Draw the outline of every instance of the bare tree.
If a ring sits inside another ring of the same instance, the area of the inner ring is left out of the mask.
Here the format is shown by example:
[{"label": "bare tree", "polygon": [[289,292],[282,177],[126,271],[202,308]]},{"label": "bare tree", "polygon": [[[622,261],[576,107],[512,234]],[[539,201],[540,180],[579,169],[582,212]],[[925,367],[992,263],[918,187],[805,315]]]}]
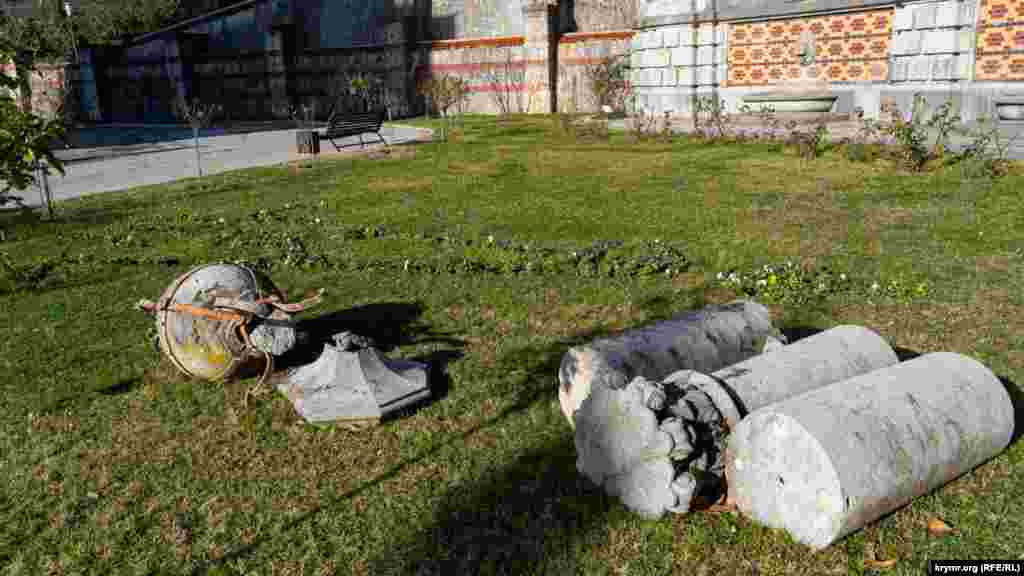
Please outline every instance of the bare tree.
[{"label": "bare tree", "polygon": [[505,60],[500,67],[491,70],[482,74],[483,79],[491,88],[490,94],[500,114],[520,113],[524,112],[521,92],[525,77],[525,71],[516,69],[513,64],[511,51],[506,51]]}]

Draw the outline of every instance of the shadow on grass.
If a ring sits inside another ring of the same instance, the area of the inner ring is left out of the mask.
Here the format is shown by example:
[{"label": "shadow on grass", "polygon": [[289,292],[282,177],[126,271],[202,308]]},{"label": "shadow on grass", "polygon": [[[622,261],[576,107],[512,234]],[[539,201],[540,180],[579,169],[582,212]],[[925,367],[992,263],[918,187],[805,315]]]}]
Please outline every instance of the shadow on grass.
[{"label": "shadow on grass", "polygon": [[1013,407],[1015,422],[1014,430],[1011,437],[1010,446],[1018,441],[1024,433],[1024,390],[1008,379],[1000,376],[1000,380],[1011,400]]},{"label": "shadow on grass", "polygon": [[[437,522],[429,532],[395,544],[371,560],[371,574],[408,573],[415,566],[425,567],[425,574],[519,573],[508,569],[511,561],[522,571],[536,566],[541,559],[554,563],[571,561],[567,548],[590,529],[596,527],[607,512],[609,499],[596,487],[581,488],[581,479],[575,471],[575,450],[571,434],[567,427],[563,436],[532,448],[511,463],[470,486],[461,487],[444,496],[436,514]],[[323,502],[313,510],[289,521],[270,533],[281,534],[289,532],[402,474],[408,468],[429,461],[450,446],[461,444],[474,435],[492,428],[540,402],[553,400],[557,394],[557,372],[562,356],[568,348],[613,332],[603,330],[590,332],[542,346],[519,349],[501,357],[501,365],[519,370],[523,375],[508,389],[496,390],[496,394],[509,394],[512,401],[495,416],[439,442],[413,457],[397,463],[385,472],[355,488]],[[272,539],[266,536],[197,567],[191,574],[207,574],[236,559],[248,556]],[[572,568],[557,573],[573,573]]]},{"label": "shadow on grass", "polygon": [[[281,368],[289,368],[313,362],[320,356],[326,344],[333,343],[333,335],[346,331],[370,338],[376,347],[385,352],[404,345],[434,343],[463,348],[463,341],[432,330],[419,320],[424,310],[421,303],[384,302],[370,304],[342,310],[297,322],[297,329],[302,339],[295,348],[279,358],[275,365]],[[423,357],[418,359],[434,365],[430,360],[449,362],[454,351],[448,351],[433,358]]]},{"label": "shadow on grass", "polygon": [[[612,503],[602,489],[589,483],[576,470],[576,453],[571,429],[560,426],[559,434],[529,448],[513,460],[465,486],[449,490],[435,509],[431,527],[382,552],[371,561],[371,573],[433,575],[462,574],[515,574],[538,573],[567,574],[575,572],[572,548],[601,526]],[[571,347],[622,331],[599,329],[537,347],[526,347],[504,354],[500,364],[512,368],[525,368],[525,374],[507,391],[513,398],[513,406],[498,418],[505,419],[538,403],[552,402],[557,396],[557,374],[563,355]]]},{"label": "shadow on grass", "polygon": [[452,575],[457,574],[572,574],[576,572],[574,548],[600,530],[613,502],[600,488],[592,485],[576,472],[573,437],[568,433],[558,439],[553,438],[517,456],[514,460],[476,480],[472,486],[450,490],[435,511],[432,526],[371,560],[370,574]]},{"label": "shadow on grass", "polygon": [[[368,570],[374,574],[482,574],[577,573],[575,549],[598,537],[608,514],[617,505],[613,499],[581,477],[575,469],[575,449],[571,432],[567,427],[519,451],[516,456],[466,484],[445,491],[434,508],[431,526],[409,535],[397,536],[383,549],[373,545]],[[451,446],[462,444],[468,439],[526,411],[539,402],[551,402],[557,395],[557,371],[563,354],[570,347],[623,330],[598,330],[535,347],[525,347],[502,356],[500,366],[520,371],[522,376],[495,394],[510,396],[511,402],[494,417],[444,439],[355,488],[324,501],[311,511],[284,523],[267,534],[286,534],[339,508],[351,500],[404,473],[410,467],[430,461]],[[206,574],[237,559],[251,556],[258,548],[272,541],[268,535],[197,567],[192,574]],[[824,330],[815,327],[795,324],[782,329],[791,343]],[[662,303],[652,302],[652,315],[670,317],[676,313]],[[915,351],[899,348],[901,358],[914,357]],[[643,325],[659,320],[646,317]],[[1020,411],[1021,403],[1015,400],[1015,408]]]},{"label": "shadow on grass", "polygon": [[[269,531],[274,534],[287,533],[304,524],[315,521],[320,516],[328,513],[352,499],[400,475],[409,467],[429,461],[450,446],[462,442],[481,431],[495,426],[511,416],[527,409],[533,402],[514,404],[504,409],[496,416],[466,430],[421,452],[420,454],[396,464],[383,473],[353,489],[338,495],[334,498],[325,500],[318,506],[310,511],[282,524],[278,529]],[[236,559],[248,556],[261,546],[271,542],[272,538],[267,536],[255,540],[251,543],[230,551],[218,559],[199,565],[191,574],[195,575],[206,574]]]}]

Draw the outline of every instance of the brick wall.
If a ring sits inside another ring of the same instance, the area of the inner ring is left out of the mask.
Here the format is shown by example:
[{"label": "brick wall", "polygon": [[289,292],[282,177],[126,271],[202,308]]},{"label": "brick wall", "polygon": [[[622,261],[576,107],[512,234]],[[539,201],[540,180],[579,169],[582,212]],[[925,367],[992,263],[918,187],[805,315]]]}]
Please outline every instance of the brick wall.
[{"label": "brick wall", "polygon": [[429,72],[437,76],[445,75],[460,77],[469,84],[469,98],[465,110],[477,113],[498,113],[504,111],[518,112],[526,106],[533,95],[526,81],[526,68],[546,66],[544,61],[530,62],[525,57],[525,38],[521,35],[431,42],[429,48]]},{"label": "brick wall", "polygon": [[999,81],[1024,81],[1024,3],[1011,0],[981,0],[978,26],[975,76],[976,80]]},{"label": "brick wall", "polygon": [[775,84],[801,78],[800,35],[808,31],[814,34],[816,55],[814,65],[807,68],[808,76],[834,83],[871,81],[882,82],[887,81],[889,69],[889,48],[893,14],[892,10],[881,10],[853,14],[786,19],[763,22],[730,24],[728,40],[728,86],[750,86]]},{"label": "brick wall", "polygon": [[31,105],[33,112],[45,117],[55,117],[66,105],[71,106],[72,102],[66,102],[66,69],[64,64],[43,64],[37,66],[36,71],[30,75]]},{"label": "brick wall", "polygon": [[597,112],[598,104],[590,87],[585,72],[588,67],[598,65],[614,58],[627,56],[634,32],[630,30],[567,34],[560,38],[558,49],[558,103],[560,111],[575,112]]}]

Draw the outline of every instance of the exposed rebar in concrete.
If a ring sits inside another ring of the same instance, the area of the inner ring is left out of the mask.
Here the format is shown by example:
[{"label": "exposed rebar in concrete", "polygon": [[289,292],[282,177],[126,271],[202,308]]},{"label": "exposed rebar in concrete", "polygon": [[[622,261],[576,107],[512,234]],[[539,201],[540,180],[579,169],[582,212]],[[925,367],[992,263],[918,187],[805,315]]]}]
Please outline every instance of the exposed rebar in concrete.
[{"label": "exposed rebar in concrete", "polygon": [[782,345],[786,338],[772,326],[767,308],[753,301],[737,301],[722,305],[714,305],[608,339],[600,339],[584,346],[571,348],[563,357],[559,371],[559,397],[563,413],[571,426],[575,427],[574,414],[593,388],[600,386],[621,390],[636,376],[657,380],[681,369],[691,369],[707,373],[730,365]]},{"label": "exposed rebar in concrete", "polygon": [[621,499],[628,508],[648,517],[660,517],[665,511],[688,513],[695,496],[704,489],[719,488],[724,484],[725,464],[723,456],[730,430],[751,410],[896,363],[899,359],[885,341],[874,332],[857,326],[840,326],[709,374],[689,370],[677,371],[658,383],[638,376],[622,389],[595,386],[576,414],[577,470]]},{"label": "exposed rebar in concrete", "polygon": [[954,479],[1001,452],[1008,446],[1016,423],[1011,399],[997,377],[980,362],[954,353],[932,353],[761,408],[745,418],[731,435],[727,468],[730,488],[742,513],[767,525],[787,530],[796,540],[819,549]]}]

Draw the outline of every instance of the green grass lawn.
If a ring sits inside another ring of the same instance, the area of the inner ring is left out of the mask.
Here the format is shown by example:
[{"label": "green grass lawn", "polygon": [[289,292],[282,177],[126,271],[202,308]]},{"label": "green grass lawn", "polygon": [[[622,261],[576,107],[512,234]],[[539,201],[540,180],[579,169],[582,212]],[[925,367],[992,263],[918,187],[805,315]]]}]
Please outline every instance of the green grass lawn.
[{"label": "green grass lawn", "polygon": [[[1020,174],[990,183],[962,181],[956,167],[916,176],[885,162],[851,163],[838,151],[808,162],[773,145],[635,142],[623,133],[606,140],[567,138],[553,132],[547,118],[472,118],[451,143],[394,148],[390,155],[335,159],[235,172],[61,203],[56,223],[0,214],[8,238],[0,244],[0,551],[0,574],[866,574],[871,559],[897,559],[885,573],[923,575],[926,559],[1021,558],[1024,535],[1024,443],[965,476],[819,553],[732,513],[701,513],[649,522],[636,517],[576,474],[572,434],[557,405],[557,366],[570,345],[741,295],[716,275],[791,261],[807,269],[805,287],[762,294],[777,324],[795,333],[849,322],[868,326],[899,347],[919,352],[952,351],[976,357],[1009,382],[1024,382],[1024,215]],[[188,381],[167,367],[152,345],[153,322],[131,307],[140,298],[155,299],[171,280],[197,263],[241,259],[265,269],[292,299],[324,286],[325,304],[302,315],[316,331],[354,330],[377,337],[393,356],[427,359],[435,366],[440,398],[362,433],[304,425],[284,397],[269,394],[243,405],[251,381],[217,384]],[[924,528],[933,516],[953,526],[953,534],[934,538]],[[815,291],[823,269],[847,282]]]}]

